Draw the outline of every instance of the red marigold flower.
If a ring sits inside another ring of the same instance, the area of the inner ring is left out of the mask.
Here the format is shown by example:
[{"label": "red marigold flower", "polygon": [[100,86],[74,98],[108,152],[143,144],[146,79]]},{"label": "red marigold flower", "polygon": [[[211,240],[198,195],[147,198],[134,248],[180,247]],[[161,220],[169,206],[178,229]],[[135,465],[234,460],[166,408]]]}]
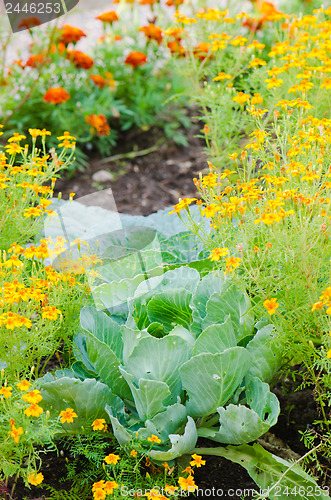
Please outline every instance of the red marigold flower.
[{"label": "red marigold flower", "polygon": [[81,29],[68,25],[64,25],[60,30],[60,35],[59,42],[64,44],[66,45],[70,43],[74,43],[74,44],[79,41],[82,37],[86,37],[86,35]]},{"label": "red marigold flower", "polygon": [[101,89],[103,89],[107,84],[107,80],[103,77],[100,75],[90,75],[90,79],[94,82],[95,85]]},{"label": "red marigold flower", "polygon": [[118,21],[118,17],[116,12],[114,11],[108,11],[110,12],[106,12],[96,17],[96,19],[102,21],[102,22],[111,24],[115,21]]},{"label": "red marigold flower", "polygon": [[29,67],[36,68],[41,65],[45,62],[45,57],[41,54],[34,54],[36,55],[31,55],[25,64],[25,67]]},{"label": "red marigold flower", "polygon": [[104,135],[106,136],[110,135],[110,128],[107,122],[106,116],[102,114],[96,115],[97,114],[92,114],[85,117],[86,122],[91,125],[93,131],[95,130],[99,136],[103,136]]},{"label": "red marigold flower", "polygon": [[167,42],[167,45],[172,54],[177,54],[183,56],[185,56],[185,50],[184,46],[180,44],[177,40],[175,40]]},{"label": "red marigold flower", "polygon": [[162,41],[162,37],[163,39],[161,27],[160,28],[152,23],[151,23],[147,26],[142,27],[138,30],[144,33],[148,40],[155,40],[159,45]]},{"label": "red marigold flower", "polygon": [[22,20],[18,26],[18,28],[24,28],[29,29],[36,26],[39,26],[41,23],[40,19],[39,19],[36,17],[29,17],[31,18],[26,18]]},{"label": "red marigold flower", "polygon": [[147,61],[147,55],[139,51],[133,51],[129,53],[129,54],[126,58],[124,62],[126,62],[124,63],[130,65],[133,67],[137,67],[137,66],[145,64]]},{"label": "red marigold flower", "polygon": [[70,99],[70,95],[66,90],[61,87],[56,87],[58,88],[52,88],[50,89],[44,94],[43,99],[46,102],[54,104],[60,104]]},{"label": "red marigold flower", "polygon": [[68,57],[73,63],[78,68],[90,69],[94,64],[94,60],[84,53],[80,51],[75,50],[73,51],[68,51]]}]

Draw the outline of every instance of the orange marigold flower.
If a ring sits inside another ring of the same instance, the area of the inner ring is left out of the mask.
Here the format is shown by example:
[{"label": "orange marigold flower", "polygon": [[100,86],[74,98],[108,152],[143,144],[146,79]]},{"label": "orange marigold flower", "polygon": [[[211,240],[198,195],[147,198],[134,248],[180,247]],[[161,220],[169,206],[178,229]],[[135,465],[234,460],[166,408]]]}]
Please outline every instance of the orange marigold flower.
[{"label": "orange marigold flower", "polygon": [[110,135],[110,128],[107,122],[106,116],[102,114],[96,115],[97,114],[92,114],[85,117],[86,122],[92,126],[92,131],[96,131],[99,136],[106,136]]},{"label": "orange marigold flower", "polygon": [[142,32],[143,32],[148,40],[155,40],[159,45],[162,41],[162,37],[163,39],[162,33],[162,29],[152,23],[151,23],[147,26],[142,27],[138,30]]},{"label": "orange marigold flower", "polygon": [[68,59],[70,59],[77,68],[79,68],[90,69],[94,64],[94,60],[84,53],[80,51],[75,50],[73,51],[68,51]]},{"label": "orange marigold flower", "polygon": [[104,460],[107,464],[116,465],[120,459],[119,455],[113,454],[108,454],[104,459]]},{"label": "orange marigold flower", "polygon": [[70,99],[70,95],[66,90],[61,87],[56,87],[58,88],[52,88],[50,89],[44,94],[43,99],[46,102],[54,104],[60,104]]},{"label": "orange marigold flower", "polygon": [[107,80],[103,77],[100,75],[90,75],[90,79],[92,80],[95,85],[101,89],[103,89],[107,84]]},{"label": "orange marigold flower", "polygon": [[60,35],[59,42],[64,44],[66,45],[70,43],[74,43],[74,44],[79,41],[82,37],[86,37],[86,35],[81,29],[68,25],[64,25],[60,30]]},{"label": "orange marigold flower", "polygon": [[67,408],[67,409],[60,412],[61,422],[63,423],[67,422],[68,423],[72,423],[74,418],[78,418],[77,414],[75,413],[73,409],[69,408]]},{"label": "orange marigold flower", "polygon": [[178,42],[180,41],[174,40],[172,41],[167,42],[167,45],[172,54],[177,54],[181,56],[185,56],[185,47]]},{"label": "orange marigold flower", "polygon": [[145,64],[147,61],[147,56],[143,52],[137,51],[133,51],[128,54],[128,55],[125,60],[125,64],[130,65],[135,68],[136,67]]},{"label": "orange marigold flower", "polygon": [[270,298],[272,299],[268,299],[263,302],[264,307],[266,308],[269,314],[270,315],[274,314],[279,306],[279,305],[277,302],[277,298]]},{"label": "orange marigold flower", "polygon": [[107,481],[104,485],[104,490],[108,495],[113,493],[113,490],[117,488],[118,488],[119,484],[112,480],[111,481]]},{"label": "orange marigold flower", "polygon": [[118,17],[116,12],[114,11],[108,11],[110,12],[106,12],[96,17],[96,19],[101,21],[105,23],[111,24],[115,21],[118,21]]}]

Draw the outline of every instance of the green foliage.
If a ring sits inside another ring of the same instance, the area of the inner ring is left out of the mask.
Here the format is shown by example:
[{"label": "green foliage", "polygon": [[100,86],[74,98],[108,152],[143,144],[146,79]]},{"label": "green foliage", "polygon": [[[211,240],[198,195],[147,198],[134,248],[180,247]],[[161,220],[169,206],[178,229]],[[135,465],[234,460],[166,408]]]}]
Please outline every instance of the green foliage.
[{"label": "green foliage", "polygon": [[[96,418],[96,412],[107,412],[116,438],[127,449],[138,446],[154,460],[168,461],[190,452],[195,445],[198,435],[205,435],[219,442],[228,442],[226,427],[231,425],[231,443],[248,443],[263,433],[276,422],[279,411],[278,399],[269,392],[267,384],[250,372],[271,377],[274,371],[259,371],[259,360],[262,352],[267,363],[275,369],[280,365],[281,357],[274,342],[272,351],[268,345],[275,340],[272,329],[267,327],[256,334],[260,337],[257,347],[253,345],[254,321],[250,314],[249,299],[229,282],[211,274],[201,280],[198,272],[185,266],[167,272],[155,282],[153,277],[138,286],[133,298],[128,297],[128,311],[120,321],[118,315],[110,316],[93,308],[86,307],[81,312],[82,332],[75,336],[76,361],[71,369],[45,376],[42,384],[45,401],[56,411],[66,404],[75,409],[80,418],[78,423],[68,424],[67,431],[77,432],[87,419]],[[152,450],[147,439],[153,434],[161,440]],[[109,402],[105,406],[105,397],[98,392],[99,387],[109,392]],[[124,412],[124,405],[130,409],[130,413]]]}]

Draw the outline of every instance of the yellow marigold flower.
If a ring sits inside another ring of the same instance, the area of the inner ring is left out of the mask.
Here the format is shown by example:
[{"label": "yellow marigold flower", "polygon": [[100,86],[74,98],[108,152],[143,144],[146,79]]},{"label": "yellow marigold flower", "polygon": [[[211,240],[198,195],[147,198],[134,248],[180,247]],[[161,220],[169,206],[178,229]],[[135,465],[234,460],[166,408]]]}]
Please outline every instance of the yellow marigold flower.
[{"label": "yellow marigold flower", "polygon": [[7,398],[11,397],[12,393],[12,387],[8,386],[3,386],[0,390],[0,396],[4,396],[2,397]]},{"label": "yellow marigold flower", "polygon": [[250,97],[251,97],[250,94],[245,94],[244,92],[240,92],[232,99],[235,103],[236,102],[240,104],[243,104],[249,101]]},{"label": "yellow marigold flower", "polygon": [[20,154],[23,150],[24,152],[24,148],[23,148],[19,145],[15,143],[11,143],[5,146],[6,151],[9,155],[13,155]]},{"label": "yellow marigold flower", "polygon": [[229,249],[226,247],[224,248],[215,248],[212,252],[209,257],[211,260],[212,261],[216,261],[220,260],[220,258],[225,256],[229,253]]},{"label": "yellow marigold flower", "polygon": [[312,307],[312,312],[313,312],[318,309],[322,309],[323,307],[323,302],[321,301],[314,303]]},{"label": "yellow marigold flower", "polygon": [[223,72],[219,73],[218,74],[214,79],[213,77],[213,81],[222,81],[227,79],[231,79],[232,78],[231,75],[229,75]]},{"label": "yellow marigold flower", "polygon": [[273,77],[269,79],[267,79],[263,80],[267,83],[267,87],[268,89],[280,87],[283,82],[283,80],[281,79],[277,79],[274,75]]},{"label": "yellow marigold flower", "polygon": [[38,473],[37,475],[36,471],[32,471],[28,476],[28,482],[33,485],[36,486],[43,482],[44,477],[42,473]]},{"label": "yellow marigold flower", "polygon": [[43,398],[39,390],[36,389],[29,392],[29,393],[22,396],[21,399],[31,404],[36,404],[40,402]]},{"label": "yellow marigold flower", "polygon": [[331,350],[330,348],[327,352],[327,358],[330,359],[331,357]]},{"label": "yellow marigold flower", "polygon": [[113,454],[108,454],[104,459],[105,462],[110,465],[116,465],[120,459],[119,455]]},{"label": "yellow marigold flower", "polygon": [[39,404],[31,404],[28,408],[24,410],[24,414],[28,416],[39,417],[43,412],[43,408],[38,405]]},{"label": "yellow marigold flower", "polygon": [[264,307],[266,308],[269,314],[270,315],[274,314],[279,306],[279,305],[277,302],[277,298],[270,298],[272,299],[268,299],[263,302]]},{"label": "yellow marigold flower", "polygon": [[179,485],[184,491],[187,490],[190,492],[196,491],[197,487],[194,481],[193,476],[189,475],[187,478],[181,477],[179,477],[178,482]]},{"label": "yellow marigold flower", "polygon": [[186,209],[188,209],[189,205],[194,201],[196,201],[196,199],[194,198],[182,198],[184,199],[180,199],[179,203],[177,205],[173,206],[174,210],[170,211],[169,214],[175,213],[179,214],[181,210]]},{"label": "yellow marigold flower", "polygon": [[193,460],[190,463],[190,465],[195,466],[198,468],[206,464],[206,461],[204,460],[202,460],[202,456],[195,454],[192,455]]},{"label": "yellow marigold flower", "polygon": [[114,489],[118,488],[119,485],[113,480],[111,481],[107,481],[104,486],[104,490],[108,495],[113,493]]},{"label": "yellow marigold flower", "polygon": [[31,136],[31,137],[35,139],[37,137],[41,135],[41,130],[39,129],[31,129],[30,127],[29,132]]},{"label": "yellow marigold flower", "polygon": [[19,142],[24,139],[26,139],[26,136],[20,134],[16,132],[15,132],[12,137],[8,139],[8,143],[15,142]]},{"label": "yellow marigold flower", "polygon": [[8,434],[14,439],[15,443],[18,443],[19,441],[19,436],[23,434],[23,429],[22,427],[16,428],[15,425],[12,425],[12,427],[10,431],[8,431]]},{"label": "yellow marigold flower", "polygon": [[265,44],[262,43],[256,40],[252,40],[254,41],[249,45],[247,47],[248,49],[253,48],[257,49],[258,50],[263,50],[264,47],[265,49]]},{"label": "yellow marigold flower", "polygon": [[41,209],[36,207],[31,207],[27,209],[24,209],[24,216],[27,217],[37,217],[41,215]]},{"label": "yellow marigold flower", "polygon": [[135,457],[137,456],[137,451],[133,449],[132,451],[131,449],[130,456]]},{"label": "yellow marigold flower", "polygon": [[174,493],[177,488],[176,486],[166,484],[165,487],[165,493],[168,495],[174,495]]},{"label": "yellow marigold flower", "polygon": [[67,409],[60,412],[61,422],[62,423],[66,423],[64,422],[71,423],[74,421],[73,419],[78,417],[74,410],[70,408],[67,408]]},{"label": "yellow marigold flower", "polygon": [[71,134],[67,131],[65,131],[63,135],[64,136],[57,137],[58,141],[62,141],[66,140],[71,141],[76,141],[76,138],[70,135]]},{"label": "yellow marigold flower", "polygon": [[224,274],[230,273],[231,272],[237,268],[240,264],[241,260],[241,258],[237,257],[232,257],[232,256],[225,259],[226,266],[226,270]]},{"label": "yellow marigold flower", "polygon": [[263,60],[259,58],[253,58],[250,62],[248,67],[251,68],[253,68],[259,66],[263,66],[267,64],[266,61]]},{"label": "yellow marigold flower", "polygon": [[229,159],[236,160],[238,157],[238,153],[232,153],[234,154],[229,154]]},{"label": "yellow marigold flower", "polygon": [[152,436],[147,438],[148,441],[153,443],[157,443],[157,444],[161,443],[161,439],[159,439],[156,435],[152,434]]},{"label": "yellow marigold flower", "polygon": [[260,93],[254,93],[253,97],[251,99],[251,104],[253,105],[263,103],[263,98]]},{"label": "yellow marigold flower", "polygon": [[54,306],[47,306],[42,309],[42,318],[46,319],[55,320],[58,318],[58,315],[62,315],[62,312]]},{"label": "yellow marigold flower", "polygon": [[25,392],[25,391],[29,390],[30,386],[32,385],[31,382],[30,382],[26,380],[22,380],[21,382],[17,383],[17,388],[21,391]]},{"label": "yellow marigold flower", "polygon": [[106,422],[105,419],[96,419],[91,425],[93,428],[93,430],[103,430],[105,426]]}]

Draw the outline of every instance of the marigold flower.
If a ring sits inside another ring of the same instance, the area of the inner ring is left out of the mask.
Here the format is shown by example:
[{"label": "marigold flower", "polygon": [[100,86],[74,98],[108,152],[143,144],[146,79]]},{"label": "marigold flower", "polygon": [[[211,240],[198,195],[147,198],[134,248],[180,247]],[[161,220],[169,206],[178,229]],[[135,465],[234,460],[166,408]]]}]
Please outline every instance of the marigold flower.
[{"label": "marigold flower", "polygon": [[59,42],[64,44],[67,45],[70,43],[77,43],[82,37],[86,37],[86,35],[81,29],[68,25],[64,25],[60,30],[60,35]]},{"label": "marigold flower", "polygon": [[215,248],[212,252],[209,257],[211,260],[212,261],[216,261],[220,260],[220,258],[225,256],[229,253],[229,249],[226,247],[224,248]]},{"label": "marigold flower", "polygon": [[40,19],[37,17],[30,17],[28,18],[23,18],[23,19],[18,26],[18,28],[30,29],[34,27],[39,26],[41,23]]},{"label": "marigold flower", "polygon": [[92,80],[95,85],[101,89],[103,89],[107,84],[107,80],[103,77],[100,75],[90,75],[90,79]]},{"label": "marigold flower", "polygon": [[327,358],[330,359],[331,357],[331,350],[330,348],[327,352]]},{"label": "marigold flower", "polygon": [[120,459],[119,455],[113,454],[108,454],[104,459],[105,462],[110,465],[116,465]]},{"label": "marigold flower", "polygon": [[129,53],[124,62],[125,64],[130,65],[135,68],[136,67],[145,64],[147,61],[147,57],[145,53],[138,51],[133,51]]},{"label": "marigold flower", "polygon": [[92,114],[85,117],[86,122],[91,125],[92,129],[92,132],[96,131],[99,136],[109,136],[110,134],[110,128],[107,122],[106,116],[102,114],[96,115],[97,114]]},{"label": "marigold flower", "polygon": [[68,57],[68,59],[72,61],[74,65],[78,68],[90,69],[94,64],[94,60],[83,52],[76,50],[72,51],[67,51]]},{"label": "marigold flower", "polygon": [[73,419],[78,417],[74,410],[70,408],[67,408],[67,409],[60,412],[61,422],[62,423],[66,423],[64,422],[71,423],[74,421]]},{"label": "marigold flower", "polygon": [[41,407],[37,404],[31,404],[29,407],[24,410],[24,414],[28,416],[39,417],[43,412],[43,408]]},{"label": "marigold flower", "polygon": [[58,315],[62,315],[62,312],[54,306],[47,306],[42,309],[42,318],[46,319],[55,320],[58,318]]},{"label": "marigold flower", "polygon": [[119,485],[115,481],[111,480],[113,481],[106,481],[104,485],[104,490],[108,495],[113,493],[114,489],[118,488]]},{"label": "marigold flower", "polygon": [[152,23],[149,24],[149,25],[139,28],[139,31],[144,33],[146,37],[149,41],[154,39],[159,45],[162,41],[163,36],[162,33],[162,29]]},{"label": "marigold flower", "polygon": [[28,476],[28,482],[33,485],[36,486],[40,484],[43,481],[44,477],[42,473],[38,473],[37,475],[36,471],[32,471]]},{"label": "marigold flower", "polygon": [[192,455],[193,460],[190,463],[190,465],[195,466],[198,468],[206,464],[206,461],[204,460],[202,460],[202,456],[195,454]]},{"label": "marigold flower", "polygon": [[277,302],[277,298],[270,298],[272,299],[268,299],[263,302],[264,307],[266,308],[269,314],[269,315],[273,315],[276,311],[276,310],[279,306],[279,304]]},{"label": "marigold flower", "polygon": [[152,434],[152,436],[147,438],[147,440],[153,443],[157,443],[157,444],[161,443],[161,439],[159,439],[156,435]]},{"label": "marigold flower", "polygon": [[182,477],[179,477],[178,482],[179,485],[184,491],[187,490],[191,492],[195,491],[197,488],[196,483],[195,485],[194,479],[192,475],[190,475],[186,478]]},{"label": "marigold flower", "polygon": [[30,386],[32,385],[31,382],[30,382],[26,380],[22,380],[21,382],[17,383],[17,388],[21,391],[25,392],[25,391],[29,390]]},{"label": "marigold flower", "polygon": [[93,428],[93,430],[103,430],[105,426],[106,422],[105,419],[96,419],[91,425]]},{"label": "marigold flower", "polygon": [[19,441],[19,436],[23,434],[23,429],[22,427],[16,428],[15,425],[12,425],[11,430],[7,433],[14,439],[15,443],[18,443]]},{"label": "marigold flower", "polygon": [[45,55],[39,54],[33,54],[35,55],[31,55],[25,64],[25,67],[37,68],[43,64],[46,60],[44,56]]},{"label": "marigold flower", "polygon": [[41,394],[39,390],[35,389],[26,394],[25,394],[20,398],[27,402],[31,404],[36,404],[40,402],[43,399]]},{"label": "marigold flower", "polygon": [[12,387],[8,386],[2,386],[0,390],[0,396],[2,396],[7,399],[8,398],[12,396]]},{"label": "marigold flower", "polygon": [[245,94],[244,92],[240,92],[232,99],[235,103],[236,102],[240,104],[243,104],[249,101],[250,97],[251,97],[250,94]]},{"label": "marigold flower", "polygon": [[116,12],[114,11],[108,11],[110,12],[106,12],[96,17],[96,19],[101,21],[104,23],[111,24],[116,21],[118,21],[118,16]]},{"label": "marigold flower", "polygon": [[137,451],[133,449],[132,451],[131,449],[130,456],[135,457],[137,456]]},{"label": "marigold flower", "polygon": [[52,88],[50,89],[44,94],[43,99],[45,102],[55,104],[60,104],[70,99],[70,95],[66,90],[61,87],[57,87],[59,88]]}]

